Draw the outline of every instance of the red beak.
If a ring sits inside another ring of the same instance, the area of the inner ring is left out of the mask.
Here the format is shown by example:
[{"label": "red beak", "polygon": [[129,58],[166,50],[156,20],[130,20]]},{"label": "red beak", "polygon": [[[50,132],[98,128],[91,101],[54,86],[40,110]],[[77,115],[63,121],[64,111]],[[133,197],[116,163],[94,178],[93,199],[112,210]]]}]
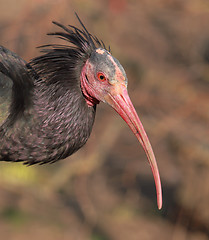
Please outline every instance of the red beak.
[{"label": "red beak", "polygon": [[147,156],[153,174],[156,187],[158,208],[161,209],[162,205],[162,195],[161,182],[158,168],[156,160],[150,143],[146,133],[141,122],[131,101],[128,94],[126,87],[123,84],[120,88],[120,92],[116,94],[114,91],[114,94],[108,93],[108,94],[106,98],[106,102],[114,108],[120,115],[125,121],[133,132],[141,144]]}]

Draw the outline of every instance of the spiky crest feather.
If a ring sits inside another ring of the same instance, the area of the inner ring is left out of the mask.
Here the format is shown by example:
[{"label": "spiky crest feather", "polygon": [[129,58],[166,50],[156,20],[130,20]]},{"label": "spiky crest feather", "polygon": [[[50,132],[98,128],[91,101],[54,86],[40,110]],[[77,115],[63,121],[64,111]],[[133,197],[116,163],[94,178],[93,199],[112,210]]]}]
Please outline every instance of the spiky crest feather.
[{"label": "spiky crest feather", "polygon": [[69,45],[65,44],[51,44],[40,46],[41,50],[44,54],[31,60],[30,64],[35,71],[40,81],[48,81],[48,84],[56,83],[60,85],[65,84],[67,79],[74,83],[79,80],[82,67],[93,51],[98,48],[102,48],[106,49],[105,44],[96,37],[90,34],[76,13],[76,16],[81,26],[81,29],[71,25],[65,26],[57,22],[53,21],[53,23],[65,31],[63,32],[59,31],[59,32],[50,33],[47,35],[55,36],[70,43]]}]

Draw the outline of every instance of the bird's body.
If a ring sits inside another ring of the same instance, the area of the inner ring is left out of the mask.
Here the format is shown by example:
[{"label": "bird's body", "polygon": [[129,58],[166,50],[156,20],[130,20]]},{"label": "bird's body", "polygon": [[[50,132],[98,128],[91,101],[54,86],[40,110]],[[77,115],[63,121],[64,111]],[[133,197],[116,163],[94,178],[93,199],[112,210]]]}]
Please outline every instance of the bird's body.
[{"label": "bird's body", "polygon": [[16,54],[3,47],[0,47],[0,161],[21,161],[29,165],[38,163],[41,164],[55,161],[66,158],[75,152],[85,144],[89,137],[93,126],[97,104],[102,101],[107,103],[116,110],[126,122],[134,133],[144,149],[149,161],[154,177],[156,185],[158,202],[158,207],[161,208],[162,202],[161,184],[157,165],[153,151],[147,136],[129,97],[127,91],[127,78],[124,70],[118,60],[114,58],[106,48],[103,42],[99,40],[88,32],[82,22],[78,19],[83,29],[79,29],[73,26],[66,27],[58,23],[54,23],[65,31],[48,34],[54,35],[66,41],[68,45],[54,44],[42,46],[42,55],[33,59],[28,64]]},{"label": "bird's body", "polygon": [[[4,70],[6,77],[2,76],[0,80],[1,86],[1,100],[0,105],[2,109],[5,105],[10,107],[8,109],[11,114],[0,127],[0,137],[1,141],[0,154],[0,160],[11,161],[23,161],[29,164],[50,162],[65,158],[76,151],[85,144],[91,132],[95,116],[96,105],[89,107],[86,102],[83,95],[78,80],[81,80],[75,76],[70,79],[64,79],[65,75],[63,71],[68,71],[68,69],[60,69],[60,73],[56,71],[56,76],[49,78],[55,82],[51,84],[46,81],[48,72],[44,72],[40,73],[38,78],[34,69],[41,68],[43,62],[46,70],[46,61],[41,58],[35,59],[29,64],[25,63],[22,59],[15,54],[1,46],[0,53],[3,60],[7,60],[7,66],[9,66],[8,73],[14,72],[14,67],[16,67],[15,71],[16,75],[14,79],[20,81],[16,84],[12,81],[13,76],[8,76]],[[59,64],[59,60],[52,66],[51,73],[55,67]],[[11,94],[13,90],[21,99],[19,99],[15,96]],[[55,81],[62,76],[62,83]],[[51,58],[48,63],[50,67]],[[18,106],[15,105],[18,99]],[[2,71],[4,66],[0,66]],[[18,83],[22,86],[18,88]],[[26,84],[26,89],[22,88]],[[33,63],[34,67],[30,67]]]}]

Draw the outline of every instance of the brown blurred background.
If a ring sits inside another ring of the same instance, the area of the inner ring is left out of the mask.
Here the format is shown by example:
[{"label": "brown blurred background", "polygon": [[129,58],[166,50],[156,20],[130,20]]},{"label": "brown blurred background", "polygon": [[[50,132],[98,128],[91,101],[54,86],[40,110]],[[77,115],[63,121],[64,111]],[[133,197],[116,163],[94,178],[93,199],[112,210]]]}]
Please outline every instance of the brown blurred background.
[{"label": "brown blurred background", "polygon": [[0,44],[22,56],[27,61],[39,54],[38,46],[49,43],[59,42],[45,33],[58,30],[51,22],[55,20],[65,24],[79,25],[73,12],[77,12],[89,31],[109,45],[114,56],[118,58],[126,70],[129,80],[129,94],[147,132],[156,155],[161,175],[163,188],[163,207],[161,211],[157,210],[155,189],[152,174],[143,150],[130,130],[117,114],[104,104],[99,104],[93,132],[86,146],[68,159],[51,165],[26,167],[20,164],[0,163],[0,240],[34,240],[38,239],[53,240],[150,240],[154,239],[177,240],[202,240],[209,239],[209,4],[208,0],[122,0],[87,0],[28,0],[0,0]]}]

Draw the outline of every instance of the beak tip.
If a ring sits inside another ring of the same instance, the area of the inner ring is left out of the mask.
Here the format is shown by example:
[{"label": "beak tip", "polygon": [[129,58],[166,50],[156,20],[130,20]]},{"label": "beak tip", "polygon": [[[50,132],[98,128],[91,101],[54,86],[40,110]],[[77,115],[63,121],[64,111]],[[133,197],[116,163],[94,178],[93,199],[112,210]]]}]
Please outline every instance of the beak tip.
[{"label": "beak tip", "polygon": [[162,199],[159,200],[158,198],[157,206],[158,204],[158,209],[161,210],[162,208]]},{"label": "beak tip", "polygon": [[157,190],[157,205],[159,210],[163,209],[162,208],[162,191],[161,184],[160,182],[160,186]]}]

